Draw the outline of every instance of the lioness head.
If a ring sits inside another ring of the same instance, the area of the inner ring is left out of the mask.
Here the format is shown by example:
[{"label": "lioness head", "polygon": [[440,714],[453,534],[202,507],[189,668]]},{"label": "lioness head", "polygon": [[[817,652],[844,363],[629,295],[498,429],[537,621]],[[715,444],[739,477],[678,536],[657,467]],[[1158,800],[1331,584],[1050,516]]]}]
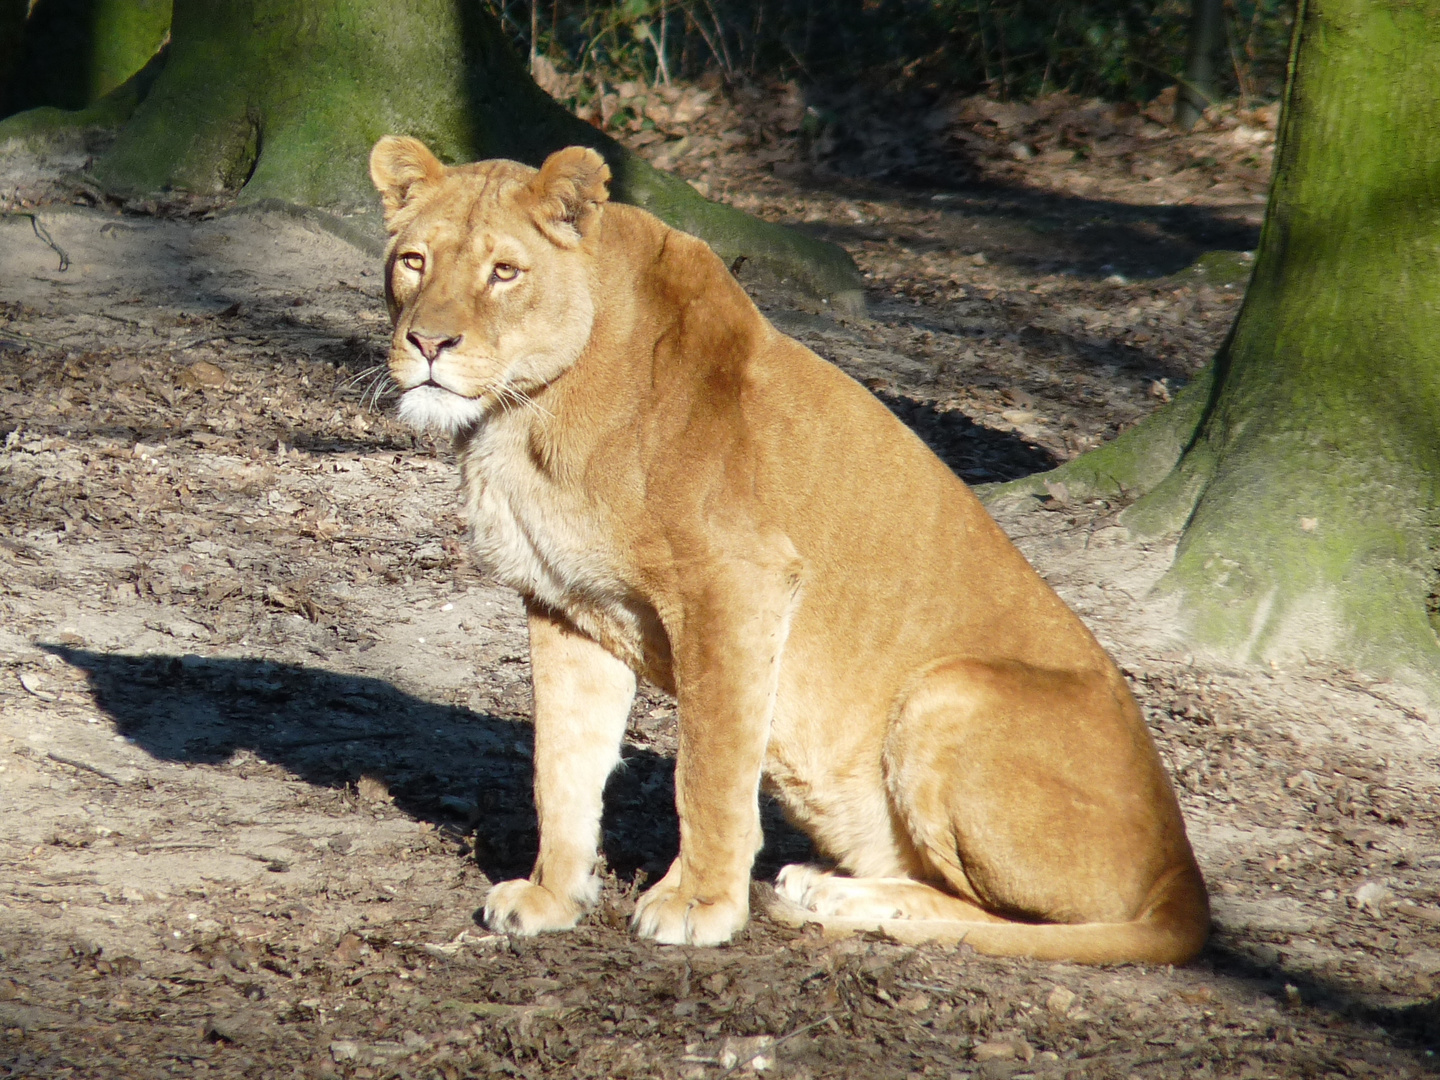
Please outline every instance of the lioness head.
[{"label": "lioness head", "polygon": [[386,294],[394,329],[388,368],[401,389],[400,417],[414,426],[456,433],[478,424],[490,410],[520,401],[560,375],[581,353],[590,336],[594,315],[591,248],[608,194],[609,168],[594,150],[572,146],[552,154],[539,170],[503,159],[447,168],[417,139],[387,135],[376,144],[369,159],[372,179],[381,194],[389,240],[386,263]]}]

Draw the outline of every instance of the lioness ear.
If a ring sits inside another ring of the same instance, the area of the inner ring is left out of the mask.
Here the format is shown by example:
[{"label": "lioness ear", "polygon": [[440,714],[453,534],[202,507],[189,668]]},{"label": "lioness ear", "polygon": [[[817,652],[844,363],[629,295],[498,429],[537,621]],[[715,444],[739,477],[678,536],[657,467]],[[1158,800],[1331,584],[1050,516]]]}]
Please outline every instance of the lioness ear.
[{"label": "lioness ear", "polygon": [[573,146],[551,153],[530,185],[538,201],[534,211],[536,224],[553,240],[564,247],[574,247],[587,235],[599,219],[602,204],[609,199],[607,185],[612,173],[603,158],[592,148]]},{"label": "lioness ear", "polygon": [[381,196],[387,224],[415,195],[419,189],[442,178],[446,168],[421,141],[410,137],[385,136],[376,143],[370,156],[370,176]]}]

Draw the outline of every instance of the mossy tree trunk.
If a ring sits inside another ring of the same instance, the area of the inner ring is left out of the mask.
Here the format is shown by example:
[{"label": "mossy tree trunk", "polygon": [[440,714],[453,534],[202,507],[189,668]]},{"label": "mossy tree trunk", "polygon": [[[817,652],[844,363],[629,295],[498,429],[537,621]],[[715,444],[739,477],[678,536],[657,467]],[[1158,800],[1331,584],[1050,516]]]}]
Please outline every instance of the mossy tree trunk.
[{"label": "mossy tree trunk", "polygon": [[[1076,491],[1145,491],[1121,520],[1142,535],[1179,531],[1178,551],[1159,588],[1179,601],[1192,641],[1242,660],[1294,661],[1319,657],[1419,684],[1432,702],[1440,702],[1440,658],[1435,601],[1440,552],[1440,11],[1435,4],[1336,0],[1302,0],[1269,203],[1252,279],[1235,326],[1211,367],[1159,415],[1045,478]],[[1016,487],[1040,489],[1039,477]]]},{"label": "mossy tree trunk", "polygon": [[117,89],[140,70],[162,45],[171,21],[171,0],[23,0],[0,0],[0,115],[45,106],[78,111]]},{"label": "mossy tree trunk", "polygon": [[347,212],[372,208],[375,201],[365,169],[369,147],[385,133],[419,136],[447,162],[502,156],[538,165],[550,151],[571,143],[590,144],[606,156],[614,175],[614,197],[646,207],[676,226],[704,237],[726,260],[745,255],[757,266],[817,294],[851,306],[859,301],[859,277],[843,250],[705,200],[681,180],[660,172],[554,102],[534,83],[480,0],[175,0],[168,62],[153,88],[95,169],[96,178],[114,190],[133,194],[175,189],[207,193],[238,191],[242,201],[275,200]]}]

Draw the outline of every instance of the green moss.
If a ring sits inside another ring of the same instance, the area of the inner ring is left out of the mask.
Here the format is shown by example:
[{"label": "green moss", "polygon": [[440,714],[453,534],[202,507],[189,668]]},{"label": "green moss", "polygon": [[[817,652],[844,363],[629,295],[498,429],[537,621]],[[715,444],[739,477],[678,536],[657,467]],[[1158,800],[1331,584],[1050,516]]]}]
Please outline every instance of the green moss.
[{"label": "green moss", "polygon": [[1051,471],[1002,484],[985,485],[976,490],[986,502],[1047,495],[1052,485],[1063,484],[1070,495],[1081,498],[1118,496],[1123,499],[1135,498],[1169,482],[1176,465],[1192,442],[1208,406],[1214,385],[1214,367],[1210,364],[1167,405],[1111,441]]},{"label": "green moss", "polygon": [[1206,485],[1158,592],[1180,599],[1193,640],[1240,661],[1298,662],[1325,657],[1376,673],[1403,674],[1440,690],[1437,643],[1424,603],[1430,582],[1425,515],[1412,504],[1416,478],[1376,468],[1374,461],[1353,457],[1337,460],[1327,454],[1292,446],[1290,456],[1299,468],[1282,473],[1272,467],[1280,448],[1254,448],[1253,452],[1232,452]]},{"label": "green moss", "polygon": [[555,103],[536,86],[482,7],[433,2],[396,7],[377,0],[317,0],[301,7],[286,0],[176,0],[171,57],[164,76],[94,171],[99,181],[122,193],[146,193],[170,187],[208,193],[238,190],[241,205],[271,200],[353,214],[373,211],[376,200],[365,169],[370,147],[384,133],[418,136],[448,163],[502,156],[538,165],[550,151],[575,143],[593,146],[606,156],[614,173],[613,197],[646,207],[670,223],[704,238],[728,261],[743,255],[762,271],[847,308],[861,306],[861,278],[844,250],[705,200],[684,182],[655,169]]},{"label": "green moss", "polygon": [[1254,253],[1246,251],[1218,250],[1203,253],[1188,267],[1173,276],[1176,282],[1186,284],[1207,284],[1220,287],[1242,287],[1248,282],[1254,267]]},{"label": "green moss", "polygon": [[152,86],[165,64],[166,57],[163,51],[153,56],[147,64],[123,83],[86,108],[74,110],[43,106],[12,115],[0,121],[0,145],[13,141],[32,144],[46,141],[64,133],[94,128],[117,129],[129,119]]},{"label": "green moss", "polygon": [[92,100],[102,97],[126,82],[153,57],[165,41],[170,29],[173,0],[104,0],[91,5],[93,42],[90,65],[90,92]]}]

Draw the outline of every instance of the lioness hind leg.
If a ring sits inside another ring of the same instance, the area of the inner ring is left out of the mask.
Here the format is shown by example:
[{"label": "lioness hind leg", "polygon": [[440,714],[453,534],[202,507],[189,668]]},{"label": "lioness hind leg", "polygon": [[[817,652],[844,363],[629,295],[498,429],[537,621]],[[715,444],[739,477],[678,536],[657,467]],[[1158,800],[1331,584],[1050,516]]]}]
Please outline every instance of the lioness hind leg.
[{"label": "lioness hind leg", "polygon": [[982,922],[1002,920],[979,907],[925,883],[907,878],[852,878],[807,865],[793,864],[783,868],[777,878],[776,891],[784,899],[818,915],[855,919],[878,920],[898,919]]},{"label": "lioness hind leg", "polygon": [[1019,663],[955,659],[935,668],[911,692],[892,727],[885,751],[887,788],[927,866],[925,876],[945,883],[946,891],[1009,917],[1035,923],[1127,923],[1141,916],[1157,882],[1177,868],[1194,866],[1178,807],[1143,721],[1123,685],[1102,671],[1070,672],[1042,669]]},{"label": "lioness hind leg", "polygon": [[486,898],[483,918],[492,929],[528,934],[570,928],[599,897],[600,881],[595,875],[604,783],[619,760],[619,749],[637,681],[626,665],[564,621],[532,606],[529,614],[535,717],[534,794],[540,829],[539,853],[531,879],[498,883]]}]

